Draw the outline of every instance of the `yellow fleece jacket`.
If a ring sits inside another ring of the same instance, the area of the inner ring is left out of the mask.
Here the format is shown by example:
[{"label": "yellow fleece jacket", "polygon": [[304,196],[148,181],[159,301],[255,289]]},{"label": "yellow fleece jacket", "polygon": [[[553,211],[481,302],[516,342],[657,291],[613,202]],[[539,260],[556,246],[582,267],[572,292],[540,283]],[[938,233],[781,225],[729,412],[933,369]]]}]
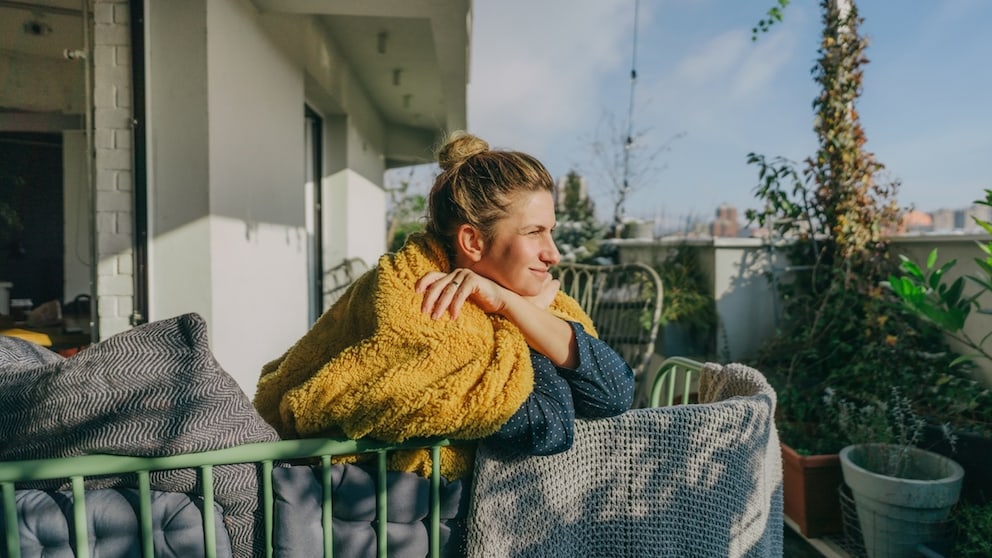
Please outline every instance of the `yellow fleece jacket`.
[{"label": "yellow fleece jacket", "polygon": [[[486,313],[468,301],[455,321],[446,316],[436,320],[421,312],[422,295],[414,291],[415,282],[430,271],[450,271],[449,263],[438,241],[428,234],[414,234],[399,252],[382,256],[377,266],[359,278],[304,336],[283,355],[263,367],[254,402],[261,416],[285,438],[343,434],[354,439],[367,437],[391,443],[419,437],[446,437],[456,439],[479,439],[497,431],[524,402],[533,389],[533,370],[527,343],[517,327],[501,316]],[[474,446],[442,447],[441,469],[446,478],[457,478],[470,470]],[[588,333],[595,335],[591,320],[574,300],[559,291],[550,309],[563,318],[581,323]],[[430,460],[428,451],[394,452],[390,468],[429,474]]]}]

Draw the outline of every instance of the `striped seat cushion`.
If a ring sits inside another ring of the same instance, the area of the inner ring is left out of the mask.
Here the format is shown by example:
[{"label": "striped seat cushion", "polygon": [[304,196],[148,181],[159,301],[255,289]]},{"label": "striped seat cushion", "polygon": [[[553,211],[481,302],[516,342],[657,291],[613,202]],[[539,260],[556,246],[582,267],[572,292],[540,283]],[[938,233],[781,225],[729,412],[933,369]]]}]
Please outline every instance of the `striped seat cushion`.
[{"label": "striped seat cushion", "polygon": [[[118,334],[65,360],[15,338],[0,338],[0,461],[52,458],[105,453],[152,457],[219,449],[248,443],[278,440],[276,432],[260,418],[247,396],[218,363],[209,349],[206,322],[198,315],[192,313],[146,324]],[[223,508],[234,556],[250,556],[263,529],[255,529],[260,522],[256,465],[247,464],[214,467],[216,500]],[[198,482],[195,470],[181,470],[151,474],[151,487],[157,491],[195,493]],[[87,483],[90,489],[134,485],[131,478],[104,478]],[[30,488],[61,489],[66,483],[44,483]]]}]

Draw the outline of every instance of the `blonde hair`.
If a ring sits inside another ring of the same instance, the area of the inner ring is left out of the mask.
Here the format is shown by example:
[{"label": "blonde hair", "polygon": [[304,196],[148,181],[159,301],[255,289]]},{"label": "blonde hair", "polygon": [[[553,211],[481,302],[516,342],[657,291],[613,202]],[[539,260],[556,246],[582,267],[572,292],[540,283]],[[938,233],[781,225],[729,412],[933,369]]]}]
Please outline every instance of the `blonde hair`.
[{"label": "blonde hair", "polygon": [[428,199],[427,230],[442,240],[448,251],[449,257],[453,258],[457,229],[465,223],[479,230],[487,241],[493,238],[496,223],[509,214],[509,206],[518,192],[554,192],[554,183],[547,169],[533,156],[516,151],[490,149],[489,144],[476,136],[461,131],[451,134],[437,153],[437,159],[442,171],[436,178]]}]

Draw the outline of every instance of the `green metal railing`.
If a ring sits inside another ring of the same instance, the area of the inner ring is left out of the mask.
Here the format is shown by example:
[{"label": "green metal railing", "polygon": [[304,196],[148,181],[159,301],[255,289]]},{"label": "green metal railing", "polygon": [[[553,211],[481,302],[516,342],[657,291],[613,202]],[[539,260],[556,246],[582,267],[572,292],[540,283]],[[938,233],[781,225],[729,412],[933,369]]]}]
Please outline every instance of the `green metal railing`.
[{"label": "green metal railing", "polygon": [[323,545],[325,557],[333,557],[331,467],[332,457],[353,454],[377,454],[376,510],[377,552],[378,557],[387,557],[387,515],[386,466],[388,452],[407,449],[430,449],[432,462],[429,522],[430,557],[440,556],[440,447],[452,445],[450,440],[412,440],[399,444],[389,444],[367,440],[323,438],[282,441],[250,444],[219,450],[164,457],[141,457],[110,455],[92,455],[67,458],[0,462],[0,489],[5,522],[7,557],[20,558],[21,554],[15,495],[15,483],[63,479],[70,480],[73,497],[73,527],[76,557],[89,558],[89,533],[87,527],[84,482],[87,477],[136,473],[139,493],[139,522],[142,557],[154,557],[149,473],[156,471],[194,468],[199,473],[204,512],[202,516],[205,558],[216,558],[217,548],[214,508],[213,466],[249,463],[261,464],[262,507],[264,521],[265,557],[273,557],[274,507],[272,472],[275,463],[320,457],[321,468]]}]

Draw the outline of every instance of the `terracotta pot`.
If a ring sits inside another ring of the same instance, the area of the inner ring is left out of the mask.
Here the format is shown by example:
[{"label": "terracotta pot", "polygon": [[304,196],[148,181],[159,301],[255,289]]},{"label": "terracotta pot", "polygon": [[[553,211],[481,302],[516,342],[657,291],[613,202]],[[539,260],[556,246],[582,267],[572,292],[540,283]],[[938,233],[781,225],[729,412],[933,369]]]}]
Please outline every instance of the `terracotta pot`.
[{"label": "terracotta pot", "polygon": [[781,448],[783,468],[784,502],[784,513],[797,524],[804,537],[815,538],[841,532],[842,528],[842,519],[838,489],[843,481],[839,458],[837,454],[805,456],[799,454],[783,442]]}]

